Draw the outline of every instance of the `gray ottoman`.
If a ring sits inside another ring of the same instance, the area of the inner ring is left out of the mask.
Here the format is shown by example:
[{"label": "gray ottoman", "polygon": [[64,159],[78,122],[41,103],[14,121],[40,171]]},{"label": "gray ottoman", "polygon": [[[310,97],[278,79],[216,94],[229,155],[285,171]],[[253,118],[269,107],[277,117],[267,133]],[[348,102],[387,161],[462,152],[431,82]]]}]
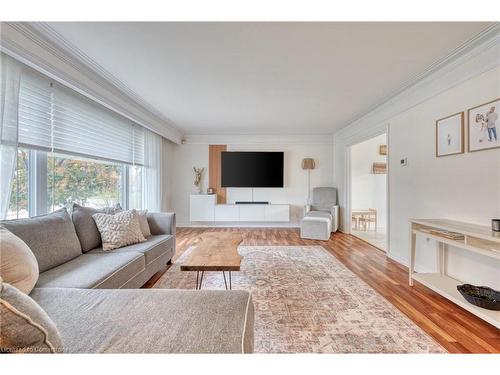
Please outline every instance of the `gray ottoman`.
[{"label": "gray ottoman", "polygon": [[329,240],[332,229],[332,217],[330,213],[319,211],[312,211],[307,213],[305,217],[301,220],[300,227],[300,234],[301,238],[309,239],[322,240]]}]

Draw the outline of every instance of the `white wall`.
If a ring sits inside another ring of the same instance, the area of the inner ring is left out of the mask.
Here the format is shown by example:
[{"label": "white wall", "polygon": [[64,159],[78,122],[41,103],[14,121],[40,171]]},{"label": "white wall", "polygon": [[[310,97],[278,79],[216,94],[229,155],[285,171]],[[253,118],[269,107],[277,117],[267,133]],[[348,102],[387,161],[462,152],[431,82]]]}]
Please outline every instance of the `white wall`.
[{"label": "white wall", "polygon": [[387,174],[374,174],[372,168],[374,162],[387,162],[387,157],[379,154],[379,145],[386,145],[387,139],[386,134],[382,134],[366,141],[356,144],[351,147],[351,208],[364,209],[373,208],[377,210],[377,228],[382,229],[386,227],[387,187]]},{"label": "white wall", "polygon": [[[447,218],[489,226],[492,218],[500,217],[500,149],[469,153],[438,158],[435,155],[435,120],[442,117],[500,97],[500,66],[458,86],[391,119],[390,124],[390,150],[391,154],[389,183],[391,188],[391,231],[390,235],[391,253],[394,257],[403,261],[407,261],[408,227],[407,218],[414,217],[426,218],[437,217]],[[449,275],[474,283],[480,283],[500,288],[500,262],[480,256],[473,256],[462,250],[454,249],[449,259]],[[434,244],[423,241],[419,245],[421,250],[417,254],[417,263],[421,269],[435,269]],[[408,166],[404,167],[399,166],[399,158],[408,157]]]},{"label": "white wall", "polygon": [[[338,185],[341,203],[345,209],[349,183],[346,178],[346,167],[349,161],[345,154],[349,146],[383,132],[388,128],[390,216],[389,231],[389,256],[407,266],[409,258],[408,218],[449,218],[489,226],[491,218],[500,217],[500,149],[435,158],[435,120],[500,97],[500,39],[496,37],[470,50],[456,61],[441,69],[341,131],[334,136],[334,183]],[[448,274],[465,282],[488,285],[500,289],[500,262],[455,248],[450,248],[448,263]],[[435,271],[435,243],[419,237],[418,242],[417,271]],[[399,165],[399,158],[408,157],[408,164],[405,168]],[[342,224],[344,229],[348,221],[348,216],[343,211]]]},{"label": "white wall", "polygon": [[[284,151],[284,188],[255,188],[253,200],[258,201],[269,201],[273,203],[286,203],[291,204],[291,222],[280,225],[297,226],[307,199],[307,171],[301,170],[301,160],[306,157],[311,157],[315,159],[318,168],[311,172],[311,187],[320,186],[332,186],[333,180],[333,145],[331,136],[266,136],[244,135],[231,136],[223,135],[213,135],[209,136],[188,136],[186,145],[174,145],[174,179],[172,189],[172,206],[177,215],[177,222],[179,226],[185,226],[192,225],[189,221],[189,195],[195,191],[193,184],[194,176],[192,166],[207,168],[202,181],[203,190],[206,191],[208,182],[208,144],[227,144],[228,151]],[[228,203],[232,203],[237,200],[251,200],[252,189],[232,188],[227,190]]]},{"label": "white wall", "polygon": [[202,168],[206,168],[202,180],[202,189],[206,192],[208,180],[208,144],[188,144],[174,145],[173,155],[174,161],[174,166],[173,170],[174,178],[172,185],[172,209],[176,214],[177,226],[185,226],[189,225],[189,195],[195,193],[196,189],[193,184],[194,180],[194,174],[193,167]]}]

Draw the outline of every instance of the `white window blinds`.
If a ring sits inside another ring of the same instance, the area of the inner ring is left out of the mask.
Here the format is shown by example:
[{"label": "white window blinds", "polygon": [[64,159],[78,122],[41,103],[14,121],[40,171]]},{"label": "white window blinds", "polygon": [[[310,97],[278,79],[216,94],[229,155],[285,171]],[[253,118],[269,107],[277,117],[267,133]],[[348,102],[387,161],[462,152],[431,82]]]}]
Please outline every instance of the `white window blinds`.
[{"label": "white window blinds", "polygon": [[19,143],[23,145],[47,150],[51,150],[52,140],[51,135],[52,131],[51,126],[52,92],[49,80],[34,74],[24,69],[21,78],[19,94],[19,110],[18,114],[19,134]]},{"label": "white window blinds", "polygon": [[137,164],[142,165],[144,160],[144,130],[141,126],[137,125],[78,93],[34,72],[27,72],[22,75],[19,98],[19,143],[26,146],[58,152],[131,164]]}]

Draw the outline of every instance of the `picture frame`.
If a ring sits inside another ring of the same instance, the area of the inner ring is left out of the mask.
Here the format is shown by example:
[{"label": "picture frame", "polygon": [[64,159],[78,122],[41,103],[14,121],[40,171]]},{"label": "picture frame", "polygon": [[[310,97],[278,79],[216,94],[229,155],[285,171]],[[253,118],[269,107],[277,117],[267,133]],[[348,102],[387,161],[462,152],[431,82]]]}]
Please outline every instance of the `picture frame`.
[{"label": "picture frame", "polygon": [[500,148],[500,120],[498,120],[498,114],[500,111],[500,98],[478,105],[467,110],[468,126],[468,151],[473,152]]},{"label": "picture frame", "polygon": [[380,145],[379,148],[379,155],[387,155],[387,145]]},{"label": "picture frame", "polygon": [[437,120],[435,124],[436,130],[436,157],[440,157],[461,154],[465,152],[464,141],[464,119],[465,115],[463,111],[462,111]]}]

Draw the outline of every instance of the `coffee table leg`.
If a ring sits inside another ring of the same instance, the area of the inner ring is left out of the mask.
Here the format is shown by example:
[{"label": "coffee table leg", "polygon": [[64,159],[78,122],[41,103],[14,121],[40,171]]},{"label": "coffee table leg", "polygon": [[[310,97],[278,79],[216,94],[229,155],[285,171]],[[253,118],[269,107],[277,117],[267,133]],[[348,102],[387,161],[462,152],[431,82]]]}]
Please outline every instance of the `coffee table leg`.
[{"label": "coffee table leg", "polygon": [[204,271],[201,271],[201,277],[199,271],[197,271],[196,278],[196,282],[195,289],[197,290],[201,290],[202,286],[203,277],[204,275]]},{"label": "coffee table leg", "polygon": [[225,272],[223,271],[222,270],[224,281],[226,291],[227,289],[228,291],[228,288],[226,280]]},{"label": "coffee table leg", "polygon": [[232,290],[232,284],[231,275],[231,271],[229,271],[229,290]]}]

